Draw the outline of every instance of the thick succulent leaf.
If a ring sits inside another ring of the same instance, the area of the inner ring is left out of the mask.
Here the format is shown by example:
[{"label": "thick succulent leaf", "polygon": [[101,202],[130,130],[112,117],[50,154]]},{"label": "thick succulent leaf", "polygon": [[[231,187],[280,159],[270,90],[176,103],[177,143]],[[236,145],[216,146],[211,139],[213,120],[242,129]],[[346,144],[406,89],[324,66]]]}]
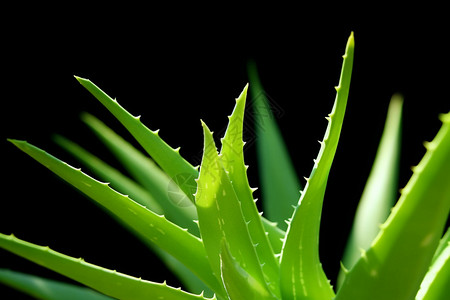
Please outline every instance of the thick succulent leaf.
[{"label": "thick succulent leaf", "polygon": [[281,253],[283,244],[283,240],[285,236],[286,233],[278,227],[276,222],[271,222],[266,219],[263,217],[261,217],[264,228],[267,233],[268,238],[274,253],[276,253],[275,256],[279,256]]},{"label": "thick succulent leaf", "polygon": [[54,157],[42,150],[24,141],[10,140],[13,143],[20,149],[45,166],[57,175],[85,194],[120,220],[122,224],[130,229],[141,239],[153,243],[177,259],[187,267],[211,288],[215,291],[220,288],[220,282],[211,274],[211,270],[202,241],[185,230],[170,222],[163,216],[157,215],[128,197],[117,192],[110,188],[108,184],[100,182]]},{"label": "thick succulent leaf", "polygon": [[444,235],[441,239],[432,260],[432,265],[444,250],[447,246],[450,241],[450,227],[449,227]]},{"label": "thick succulent leaf", "polygon": [[256,134],[256,142],[258,158],[258,164],[260,168],[261,193],[263,200],[263,210],[265,214],[270,221],[277,222],[279,227],[285,231],[287,226],[285,222],[293,213],[293,208],[298,202],[301,185],[292,163],[287,149],[283,140],[282,135],[277,125],[268,100],[260,82],[255,64],[250,64],[249,69],[250,89],[252,101],[252,105],[254,109],[253,116]]},{"label": "thick succulent leaf", "polygon": [[[367,250],[378,233],[380,225],[384,223],[389,215],[391,209],[394,205],[397,199],[398,189],[398,175],[400,162],[401,126],[402,106],[403,100],[400,95],[394,95],[391,100],[384,129],[373,166],[356,212],[352,230],[345,250],[342,263],[346,269],[351,269],[361,255],[361,249]],[[344,278],[345,271],[341,270],[338,280],[338,286],[340,286]]]},{"label": "thick succulent leaf", "polygon": [[221,141],[222,145],[221,153],[223,166],[229,177],[233,187],[240,202],[242,211],[244,218],[248,225],[248,230],[253,244],[256,245],[256,252],[262,265],[262,269],[269,286],[274,293],[279,294],[278,282],[279,278],[279,265],[265,231],[254,200],[252,195],[253,191],[250,187],[247,176],[247,168],[244,163],[244,154],[243,149],[244,145],[243,138],[243,129],[244,113],[248,86],[246,86],[241,94],[236,101],[236,105],[232,114],[229,119],[229,123],[224,137]]},{"label": "thick succulent leaf", "polygon": [[232,255],[240,265],[248,273],[262,286],[268,290],[255,249],[248,232],[247,224],[242,214],[241,205],[238,199],[228,176],[223,167],[221,159],[217,152],[212,134],[204,123],[202,123],[204,130],[204,150],[198,182],[198,189],[196,195],[196,204],[198,212],[200,231],[212,269],[217,278],[221,278],[220,256],[221,250],[221,243],[223,239],[229,248]]},{"label": "thick succulent leaf", "polygon": [[[110,97],[89,80],[81,78],[76,76],[76,79],[102,103],[131,133],[141,145],[158,164],[179,186],[188,197],[193,201],[192,188],[196,186],[195,179],[198,178],[198,170],[183,158],[179,153],[179,149],[173,149],[159,136],[158,131],[152,131],[140,122],[139,117],[134,117],[118,104],[118,102]],[[275,242],[278,238],[283,238],[282,231],[276,229],[268,222],[263,222],[266,230]]]},{"label": "thick succulent leaf", "polygon": [[[140,121],[140,117],[135,117],[128,112],[115,100],[110,97],[94,84],[90,80],[77,77],[75,78],[95,97],[121,122],[140,144],[156,162],[167,174],[171,178],[175,178],[189,174],[196,174],[198,171],[181,156],[178,149],[173,149],[159,137],[158,131],[151,131]],[[193,202],[192,186],[195,186],[195,177],[188,176],[186,181],[179,186]]]},{"label": "thick succulent leaf", "polygon": [[319,236],[322,205],[328,177],[337,147],[347,103],[353,62],[354,45],[353,32],[348,39],[339,84],[336,88],[337,92],[335,103],[328,119],[329,123],[317,158],[313,169],[301,196],[300,201],[289,224],[281,258],[281,273],[280,282],[283,299],[315,299],[319,300],[332,299],[335,295],[321,266],[319,258]]},{"label": "thick succulent leaf", "polygon": [[130,196],[130,198],[154,212],[158,214],[164,214],[163,210],[153,197],[143,188],[138,184],[111,166],[107,164],[77,144],[64,137],[59,135],[54,135],[54,141],[63,148],[75,157],[92,171],[101,180],[105,182],[109,182],[112,188],[123,194]]},{"label": "thick succulent leaf", "polygon": [[268,299],[278,299],[268,293],[266,288],[260,285],[251,275],[246,272],[232,256],[224,241],[222,244],[222,249],[220,258],[223,283],[226,289],[229,299],[253,299],[257,300]]},{"label": "thick succulent leaf", "polygon": [[[156,213],[163,214],[162,208],[155,201],[148,192],[135,182],[125,176],[115,169],[88,152],[78,145],[61,136],[55,136],[56,142],[77,158],[97,175],[102,180],[106,182],[110,182],[111,186],[119,192],[123,194],[129,195],[132,199]],[[143,240],[158,256],[165,264],[180,280],[187,289],[191,292],[199,293],[204,290],[206,295],[212,294],[203,282],[181,263],[166,252],[156,247],[153,243]]]},{"label": "thick succulent leaf", "polygon": [[402,300],[411,299],[415,296],[432,260],[445,226],[450,208],[450,153],[450,113],[442,116],[443,125],[432,142],[425,144],[427,151],[418,166],[413,168],[413,174],[409,182],[403,190],[399,200],[388,219],[382,226],[379,234],[369,249],[348,273],[337,295],[335,300],[372,299],[388,299]]},{"label": "thick succulent leaf", "polygon": [[[192,233],[198,236],[199,232],[198,225],[192,221],[197,219],[196,209],[194,205],[186,195],[173,180],[159,168],[150,158],[146,156],[92,115],[86,113],[82,115],[83,121],[90,127],[99,138],[117,158],[123,165],[128,172],[147,190],[163,209],[165,216],[171,221],[188,230]],[[191,187],[191,194],[195,193],[196,185]]]},{"label": "thick succulent leaf", "polygon": [[201,299],[206,299],[201,295],[194,295],[168,286],[164,283],[155,283],[107,269],[88,263],[81,259],[77,259],[57,252],[47,247],[40,246],[18,239],[11,235],[0,234],[0,247],[13,253],[59,273],[94,289],[106,295],[119,299],[131,299],[135,300],[144,299],[159,299],[184,299],[188,300]]},{"label": "thick succulent leaf", "polygon": [[416,297],[416,300],[443,300],[448,299],[450,292],[450,228],[442,239],[433,259],[432,265],[422,282],[420,289]]},{"label": "thick succulent leaf", "polygon": [[48,279],[32,275],[5,269],[0,269],[0,282],[4,284],[31,296],[37,299],[54,300],[58,300],[62,299],[67,300],[77,300],[81,299],[88,300],[103,300],[114,299],[110,297],[99,293],[91,289],[63,282]]}]

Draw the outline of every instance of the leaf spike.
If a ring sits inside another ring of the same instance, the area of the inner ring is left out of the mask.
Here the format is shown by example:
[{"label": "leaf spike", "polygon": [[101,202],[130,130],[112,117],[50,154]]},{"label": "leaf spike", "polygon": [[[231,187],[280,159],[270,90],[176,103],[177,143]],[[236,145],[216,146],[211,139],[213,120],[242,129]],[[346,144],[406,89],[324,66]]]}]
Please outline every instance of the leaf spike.
[{"label": "leaf spike", "polygon": [[439,120],[443,123],[450,123],[450,112],[446,114],[440,114],[439,116]]},{"label": "leaf spike", "polygon": [[362,258],[366,260],[367,258],[367,251],[365,249],[361,248],[359,250],[361,255],[361,259]]},{"label": "leaf spike", "polygon": [[340,263],[340,267],[342,271],[344,274],[348,274],[349,270],[345,267],[342,261]]}]

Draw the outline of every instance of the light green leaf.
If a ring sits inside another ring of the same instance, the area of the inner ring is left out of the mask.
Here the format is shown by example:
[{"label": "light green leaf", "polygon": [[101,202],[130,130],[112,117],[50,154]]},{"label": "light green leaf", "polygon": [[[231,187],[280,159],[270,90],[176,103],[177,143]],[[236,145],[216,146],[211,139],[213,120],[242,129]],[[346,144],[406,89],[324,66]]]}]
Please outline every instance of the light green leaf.
[{"label": "light green leaf", "polygon": [[81,299],[86,300],[103,300],[114,299],[88,288],[44,278],[10,270],[4,269],[0,269],[0,282],[33,297],[37,299],[54,300],[77,300]]},{"label": "light green leaf", "polygon": [[369,249],[348,273],[337,295],[335,300],[374,299],[396,300],[411,299],[415,296],[432,260],[445,226],[450,210],[450,155],[450,113],[442,116],[443,125],[432,142],[425,144],[427,151],[418,166],[413,168],[413,174],[409,182],[403,190],[399,200],[388,219],[382,226],[380,232]]},{"label": "light green leaf", "polygon": [[[158,136],[158,131],[152,131],[142,124],[139,117],[134,117],[128,112],[115,100],[110,97],[89,80],[78,77],[75,78],[114,115],[127,129],[147,152],[166,173],[171,178],[186,174],[196,174],[197,170],[183,158],[179,153],[179,149],[173,149]],[[187,179],[180,187],[191,200],[195,200],[192,194],[192,186],[195,186],[195,177],[188,176]]]},{"label": "light green leaf", "polygon": [[281,254],[283,243],[284,238],[286,233],[277,226],[277,223],[268,221],[268,220],[263,217],[262,218],[262,222],[265,230],[266,230],[268,238],[274,253],[276,253],[275,256],[279,256]]},{"label": "light green leaf", "polygon": [[241,204],[241,207],[244,218],[248,225],[248,230],[253,244],[257,245],[256,251],[259,258],[266,281],[273,292],[279,295],[278,281],[279,279],[279,264],[275,257],[271,244],[270,244],[262,223],[261,218],[252,195],[253,192],[249,185],[247,174],[247,167],[244,163],[244,153],[243,130],[244,114],[247,92],[247,85],[236,101],[236,105],[232,114],[229,119],[229,123],[224,137],[221,141],[222,145],[221,153],[223,166],[229,178]]},{"label": "light green leaf", "polygon": [[281,258],[281,275],[280,280],[282,297],[288,299],[307,299],[328,300],[334,298],[334,292],[321,266],[319,258],[319,238],[321,211],[328,177],[337,147],[343,122],[348,96],[353,63],[354,41],[352,32],[348,40],[344,57],[339,84],[336,88],[337,92],[335,103],[328,119],[329,123],[317,158],[310,176],[300,198],[299,206],[295,211],[287,231]]},{"label": "light green leaf", "polygon": [[450,227],[448,227],[446,232],[442,238],[441,239],[432,260],[432,265],[444,250],[447,246],[450,241]]},{"label": "light green leaf", "polygon": [[[345,251],[342,262],[346,269],[351,269],[361,255],[361,249],[367,250],[378,233],[380,225],[385,222],[389,214],[397,199],[398,187],[398,176],[400,161],[401,130],[402,108],[403,100],[400,95],[394,95],[389,106],[388,113],[384,129],[373,166],[356,212],[352,230]],[[346,271],[341,270],[338,279],[338,286],[341,285]]]},{"label": "light green leaf", "polygon": [[[148,153],[168,175],[168,176],[174,180],[188,197],[193,201],[192,188],[196,186],[195,179],[199,177],[197,167],[194,167],[179,154],[179,149],[174,149],[168,146],[166,142],[162,140],[157,131],[152,131],[140,122],[139,117],[135,117],[130,114],[126,110],[89,80],[75,76],[76,79],[102,103],[131,133],[141,145]],[[276,229],[268,222],[263,219],[263,223],[267,232],[273,241],[283,237],[282,231]]]},{"label": "light green leaf", "polygon": [[[82,119],[117,158],[123,165],[128,172],[147,190],[163,209],[166,218],[180,226],[188,229],[190,233],[199,236],[199,230],[197,225],[194,221],[197,217],[195,206],[186,195],[173,180],[158,167],[150,158],[146,156],[92,115],[86,113],[82,115]],[[196,185],[191,186],[191,194],[195,193]]]},{"label": "light green leaf", "polygon": [[[56,142],[76,157],[103,180],[110,183],[117,190],[122,193],[130,196],[134,200],[158,214],[163,214],[162,210],[149,193],[136,183],[99,159],[76,144],[61,136],[55,136]],[[151,249],[180,280],[187,289],[192,292],[199,293],[204,290],[206,295],[212,294],[203,282],[181,263],[166,252],[156,247],[153,243],[149,243],[144,238],[143,242],[148,245]]]},{"label": "light green leaf", "polygon": [[148,192],[135,182],[114,168],[104,162],[97,157],[87,151],[77,144],[64,137],[59,135],[54,135],[54,141],[63,148],[75,157],[92,171],[102,180],[105,182],[109,182],[114,189],[129,196],[135,201],[151,210],[152,211],[158,214],[164,214],[162,208]]},{"label": "light green leaf", "polygon": [[250,89],[254,111],[254,117],[256,136],[256,142],[258,158],[258,163],[260,170],[261,192],[263,200],[263,210],[265,214],[270,221],[276,222],[281,229],[286,230],[287,226],[285,222],[293,214],[293,207],[297,204],[300,194],[301,185],[292,163],[287,149],[283,140],[282,135],[277,125],[268,100],[259,79],[255,64],[249,64]]},{"label": "light green leaf", "polygon": [[168,286],[164,283],[161,284],[147,281],[104,268],[88,263],[81,259],[77,259],[57,252],[47,247],[40,246],[18,239],[11,235],[0,234],[0,247],[13,253],[59,273],[94,289],[106,295],[119,299],[128,299],[132,300],[147,299],[162,297],[164,299],[183,300],[181,299],[191,300],[206,299],[201,295],[194,295]]},{"label": "light green leaf", "polygon": [[212,274],[211,270],[202,241],[185,230],[170,222],[163,216],[159,216],[132,200],[127,196],[118,193],[112,189],[106,184],[98,181],[52,156],[44,151],[24,141],[10,140],[13,144],[26,153],[45,166],[57,175],[72,185],[121,220],[122,224],[130,229],[143,240],[149,243],[153,243],[177,259],[187,267],[203,281],[214,291],[220,290],[220,283]]},{"label": "light green leaf", "polygon": [[200,231],[212,269],[217,278],[221,278],[220,256],[221,250],[221,243],[223,239],[229,248],[232,255],[240,265],[248,273],[262,286],[267,288],[255,248],[250,238],[246,222],[242,214],[241,205],[238,199],[220,158],[217,151],[212,134],[204,123],[202,123],[204,130],[204,150],[196,196],[196,205],[198,210]]},{"label": "light green leaf", "polygon": [[246,272],[232,256],[225,242],[222,242],[222,249],[220,259],[223,282],[226,288],[229,299],[244,299],[249,300],[253,299],[257,300],[268,299],[278,299],[268,293],[266,288],[260,285],[258,281],[254,279],[251,275]]},{"label": "light green leaf", "polygon": [[438,249],[435,254],[432,264],[421,284],[420,289],[415,299],[418,300],[447,300],[450,294],[450,228],[441,240]]}]

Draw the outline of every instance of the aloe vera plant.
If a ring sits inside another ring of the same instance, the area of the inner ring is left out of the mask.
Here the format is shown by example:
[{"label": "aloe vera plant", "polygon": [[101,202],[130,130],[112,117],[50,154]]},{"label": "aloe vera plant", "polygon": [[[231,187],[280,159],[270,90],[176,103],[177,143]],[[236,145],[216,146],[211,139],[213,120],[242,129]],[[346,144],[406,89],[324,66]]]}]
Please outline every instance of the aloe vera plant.
[{"label": "aloe vera plant", "polygon": [[244,162],[243,124],[248,84],[238,97],[219,150],[208,126],[203,121],[204,149],[200,167],[193,166],[159,136],[158,131],[152,131],[89,80],[77,77],[78,81],[114,115],[137,140],[148,155],[143,154],[93,116],[84,113],[82,119],[121,161],[133,178],[129,178],[70,140],[58,135],[56,142],[92,171],[100,180],[95,179],[26,141],[10,140],[13,144],[97,203],[146,244],[183,283],[185,290],[116,272],[20,239],[12,235],[0,234],[0,247],[75,280],[87,287],[82,287],[0,268],[0,282],[42,299],[309,299],[323,300],[398,299],[448,299],[450,292],[450,230],[443,236],[450,206],[450,112],[441,116],[442,126],[433,141],[425,144],[427,151],[390,213],[396,197],[402,99],[398,95],[392,99],[376,159],[357,212],[354,225],[343,260],[337,287],[333,288],[322,267],[319,256],[319,237],[321,213],[328,178],[339,140],[349,93],[354,53],[354,38],[352,33],[347,43],[334,106],[327,118],[328,124],[319,152],[305,186],[301,188],[265,98],[254,66],[250,67],[250,91],[255,101],[255,112],[265,116],[257,119],[264,128],[257,141],[260,152],[262,191],[265,215],[259,212],[247,176],[247,167]]}]

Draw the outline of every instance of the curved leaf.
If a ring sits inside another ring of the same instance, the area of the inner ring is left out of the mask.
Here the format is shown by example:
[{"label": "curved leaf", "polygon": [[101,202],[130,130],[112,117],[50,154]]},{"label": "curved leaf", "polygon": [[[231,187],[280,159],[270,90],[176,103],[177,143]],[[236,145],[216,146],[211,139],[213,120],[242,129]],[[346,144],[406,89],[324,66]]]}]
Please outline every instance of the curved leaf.
[{"label": "curved leaf", "polygon": [[164,214],[164,211],[152,196],[148,192],[135,182],[114,168],[104,162],[97,157],[87,151],[77,144],[62,136],[56,135],[54,138],[55,142],[80,161],[84,165],[88,167],[92,171],[102,180],[105,182],[109,182],[114,189],[122,193],[130,196],[133,200],[146,207],[157,214]]},{"label": "curved leaf", "polygon": [[88,263],[83,260],[64,255],[53,250],[47,247],[39,246],[21,240],[11,235],[0,234],[0,247],[68,277],[99,291],[104,294],[119,299],[128,299],[136,300],[162,297],[162,299],[184,300],[191,300],[206,299],[201,295],[194,295],[168,286],[164,283],[161,284],[147,281],[104,268]]},{"label": "curved leaf", "polygon": [[243,216],[248,225],[248,230],[253,244],[256,245],[256,250],[266,281],[273,292],[279,295],[278,281],[279,279],[279,265],[276,259],[271,245],[270,244],[262,223],[261,218],[252,195],[253,191],[250,187],[247,176],[247,168],[244,163],[244,156],[243,149],[244,145],[243,138],[243,132],[244,112],[248,86],[246,86],[241,94],[236,101],[236,105],[232,114],[229,119],[229,123],[224,137],[221,141],[222,145],[221,153],[223,166],[226,171],[240,202]]},{"label": "curved leaf", "polygon": [[[120,192],[128,195],[142,205],[148,207],[152,211],[158,214],[163,214],[162,210],[158,203],[156,203],[149,193],[136,183],[79,146],[65,138],[57,135],[55,139],[57,143],[71,153],[96,174],[103,180],[111,183],[112,186]],[[182,264],[166,252],[156,247],[153,243],[143,240],[151,249],[180,280],[187,289],[192,292],[199,293],[202,291],[212,295],[208,288],[201,280]],[[198,231],[198,226],[196,225]]]},{"label": "curved leaf", "polygon": [[[351,269],[361,255],[361,249],[367,250],[378,233],[380,225],[385,222],[389,214],[397,199],[398,187],[398,174],[400,162],[401,120],[403,99],[398,95],[394,95],[389,106],[388,113],[384,129],[373,166],[364,190],[356,212],[351,233],[346,247],[342,262],[346,269]],[[338,287],[342,284],[345,272],[342,268],[338,278]]]},{"label": "curved leaf", "polygon": [[433,262],[422,283],[419,291],[416,297],[416,300],[446,300],[450,294],[450,228],[441,241],[440,246],[436,252]]},{"label": "curved leaf", "polygon": [[143,240],[156,245],[177,259],[187,267],[211,288],[215,291],[220,289],[220,283],[212,274],[202,241],[185,230],[170,222],[163,216],[159,216],[137,203],[133,201],[128,197],[118,193],[109,187],[108,184],[102,183],[61,161],[42,150],[24,141],[9,140],[20,149],[45,166],[57,175],[78,189],[110,212],[121,220],[123,224],[132,230]]},{"label": "curved leaf", "polygon": [[263,210],[265,214],[270,221],[276,222],[281,229],[286,230],[287,226],[285,222],[293,214],[293,207],[297,204],[300,194],[301,185],[292,163],[287,149],[283,140],[282,135],[277,125],[268,100],[259,79],[255,64],[249,64],[250,89],[254,111],[253,119],[255,124],[257,153],[258,155],[258,164],[260,168],[261,192],[263,200]]},{"label": "curved leaf", "polygon": [[86,300],[103,300],[114,299],[110,297],[99,293],[88,288],[44,278],[10,270],[4,269],[0,269],[0,282],[35,298],[39,299],[54,300],[58,300],[62,299],[67,300],[77,300],[81,299]]},{"label": "curved leaf", "polygon": [[[115,100],[110,97],[89,80],[75,76],[75,78],[115,116],[127,129],[148,153],[167,174],[171,178],[175,178],[181,174],[196,174],[197,170],[184,159],[179,153],[179,149],[173,149],[158,136],[158,131],[151,131],[140,121],[140,117],[134,117],[128,112]],[[191,200],[195,200],[192,194],[192,186],[195,186],[195,177],[189,177],[187,181],[179,186]]]},{"label": "curved leaf", "polygon": [[[75,78],[115,116],[127,129],[135,138],[147,152],[157,163],[178,185],[189,198],[194,202],[194,197],[192,193],[192,187],[196,185],[195,179],[198,178],[198,170],[183,158],[179,153],[179,149],[173,149],[159,136],[158,131],[152,131],[140,122],[139,117],[134,117],[118,104],[118,102],[110,97],[89,80],[75,76]],[[281,232],[272,226],[267,222],[263,222],[265,228],[273,237],[282,238]],[[183,180],[175,180],[181,176]]]},{"label": "curved leaf", "polygon": [[326,300],[334,298],[334,292],[321,266],[319,258],[319,238],[321,211],[328,177],[337,147],[344,117],[348,96],[353,63],[354,41],[352,32],[348,40],[343,62],[339,85],[336,89],[337,93],[334,105],[328,119],[329,123],[317,158],[313,169],[301,196],[298,208],[295,211],[287,231],[281,258],[281,275],[280,280],[282,296],[288,299],[309,299]]},{"label": "curved leaf", "polygon": [[427,151],[418,166],[413,168],[413,174],[409,182],[403,190],[399,200],[386,222],[382,225],[381,230],[370,248],[348,273],[337,295],[335,300],[377,299],[396,300],[411,299],[415,296],[432,260],[445,226],[450,210],[450,155],[450,113],[441,116],[443,124],[433,141],[425,144]]},{"label": "curved leaf", "polygon": [[[193,221],[197,219],[195,207],[186,194],[175,184],[173,180],[158,167],[150,158],[146,156],[92,115],[86,113],[82,115],[82,119],[94,132],[123,165],[128,172],[148,191],[163,209],[166,217],[171,221],[188,230],[195,235],[199,236],[199,230],[197,224]],[[191,195],[195,192],[196,185],[191,186]]]}]

